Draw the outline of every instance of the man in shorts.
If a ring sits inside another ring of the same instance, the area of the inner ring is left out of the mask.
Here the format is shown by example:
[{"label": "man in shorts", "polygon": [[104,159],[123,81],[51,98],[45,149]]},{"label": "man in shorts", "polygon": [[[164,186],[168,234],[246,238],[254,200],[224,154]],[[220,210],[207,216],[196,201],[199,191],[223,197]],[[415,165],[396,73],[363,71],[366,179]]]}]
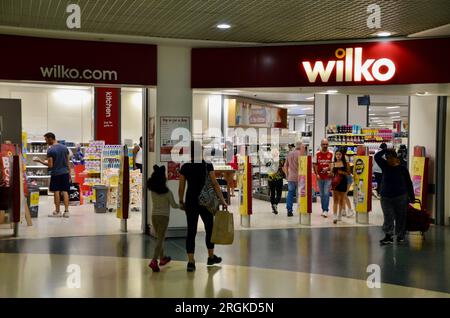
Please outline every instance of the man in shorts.
[{"label": "man in shorts", "polygon": [[[47,160],[45,161],[39,158],[34,158],[34,160],[48,166],[50,173],[51,171],[50,187],[50,191],[54,193],[54,197],[55,211],[48,216],[53,217],[69,217],[69,192],[71,180],[70,161],[69,149],[64,145],[57,142],[54,134],[50,132],[44,135],[46,143],[49,147],[47,153]],[[62,216],[60,211],[61,195],[63,196],[65,210]]]}]

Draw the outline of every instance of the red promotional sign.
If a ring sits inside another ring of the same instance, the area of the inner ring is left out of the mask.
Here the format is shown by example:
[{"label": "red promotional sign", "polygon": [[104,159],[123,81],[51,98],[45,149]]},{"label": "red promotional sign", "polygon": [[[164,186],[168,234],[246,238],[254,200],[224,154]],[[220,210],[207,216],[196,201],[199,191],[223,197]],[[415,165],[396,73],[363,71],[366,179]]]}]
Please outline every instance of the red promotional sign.
[{"label": "red promotional sign", "polygon": [[11,162],[12,164],[11,158],[16,154],[16,150],[14,145],[12,144],[3,144],[1,145],[2,173],[2,182],[3,186],[8,187],[10,187],[11,183]]},{"label": "red promotional sign", "polygon": [[0,35],[0,42],[2,46],[0,64],[0,80],[40,81],[89,83],[144,85],[156,85],[157,81],[156,71],[157,67],[157,50],[155,45],[124,43],[101,42],[43,38],[6,35]]},{"label": "red promotional sign", "polygon": [[374,85],[437,83],[450,83],[450,72],[446,72],[450,67],[450,37],[441,39],[432,39],[354,43],[311,45],[222,48],[200,48],[192,50],[192,88],[219,88],[329,86]]},{"label": "red promotional sign", "polygon": [[96,87],[95,90],[95,137],[96,140],[104,140],[106,145],[113,145],[120,144],[120,127],[119,123],[120,119],[120,88],[112,88]]}]

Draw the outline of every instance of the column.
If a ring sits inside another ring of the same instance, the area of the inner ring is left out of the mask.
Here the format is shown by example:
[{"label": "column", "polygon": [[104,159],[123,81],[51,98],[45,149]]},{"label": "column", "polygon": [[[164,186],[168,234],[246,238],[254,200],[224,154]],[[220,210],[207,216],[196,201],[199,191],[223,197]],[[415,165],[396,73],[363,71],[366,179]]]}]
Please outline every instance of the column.
[{"label": "column", "polygon": [[[446,167],[445,172],[445,199],[444,197],[445,203],[445,225],[450,226],[450,167]],[[445,156],[447,163],[450,158],[450,110],[448,106],[450,100],[450,96],[447,96],[446,123],[445,146]]]},{"label": "column", "polygon": [[[434,219],[435,215],[435,187],[436,173],[435,169],[436,147],[437,138],[436,134],[437,128],[437,96],[410,96],[410,121],[409,158],[413,157],[414,145],[426,146],[426,155],[430,158],[429,171],[429,188],[428,205],[426,208],[431,214]],[[409,169],[411,172],[412,166],[412,160],[408,160],[410,165]]]},{"label": "column", "polygon": [[320,94],[315,94],[314,107],[314,117],[313,146],[313,154],[315,154],[320,146],[321,140],[325,138],[326,124],[326,95]]},{"label": "column", "polygon": [[[152,102],[150,106],[149,115],[155,114],[155,126],[156,130],[155,139],[155,153],[149,157],[149,163],[147,167],[149,176],[152,174],[154,164],[160,165],[165,164],[167,169],[167,162],[160,162],[160,118],[163,116],[187,116],[191,117],[191,132],[193,128],[192,117],[192,92],[190,83],[191,69],[191,49],[183,47],[162,46],[158,46],[158,83],[156,95],[156,108],[152,111]],[[172,213],[167,234],[168,237],[181,236],[185,236],[187,227],[185,213]],[[178,181],[167,181],[169,189],[173,192],[176,201],[178,202]],[[151,200],[148,200],[148,223],[151,223]]]}]

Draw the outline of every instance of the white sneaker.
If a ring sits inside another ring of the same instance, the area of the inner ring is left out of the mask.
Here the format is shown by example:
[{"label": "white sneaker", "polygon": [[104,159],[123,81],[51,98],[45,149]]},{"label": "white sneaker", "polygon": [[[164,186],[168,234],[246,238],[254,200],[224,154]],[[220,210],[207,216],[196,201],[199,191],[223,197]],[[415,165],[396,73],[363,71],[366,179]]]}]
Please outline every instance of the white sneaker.
[{"label": "white sneaker", "polygon": [[322,216],[325,218],[329,217],[328,216],[328,212],[327,211],[323,211]]},{"label": "white sneaker", "polygon": [[338,218],[336,214],[333,214],[333,223],[336,224],[337,224],[338,220]]},{"label": "white sneaker", "polygon": [[50,217],[62,217],[62,214],[59,212],[54,211],[53,213],[48,215]]},{"label": "white sneaker", "polygon": [[70,216],[68,211],[67,211],[63,213],[63,217],[65,218],[69,218],[69,216]]},{"label": "white sneaker", "polygon": [[355,212],[352,210],[348,210],[347,213],[347,217],[351,217],[354,216]]}]

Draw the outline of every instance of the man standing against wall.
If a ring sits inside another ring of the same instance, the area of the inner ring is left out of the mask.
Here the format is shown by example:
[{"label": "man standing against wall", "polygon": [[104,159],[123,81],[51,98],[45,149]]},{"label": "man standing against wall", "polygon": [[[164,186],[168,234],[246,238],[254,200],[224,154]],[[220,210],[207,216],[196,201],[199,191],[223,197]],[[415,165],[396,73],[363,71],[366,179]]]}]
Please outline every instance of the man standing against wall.
[{"label": "man standing against wall", "polygon": [[[55,211],[48,216],[53,217],[69,217],[69,194],[71,178],[70,163],[70,158],[68,148],[64,145],[57,142],[54,134],[50,132],[44,135],[46,143],[49,147],[47,154],[47,160],[45,161],[39,158],[35,157],[34,160],[48,166],[50,173],[51,171],[50,187],[50,191],[55,193],[54,194]],[[63,215],[61,215],[60,211],[61,193],[63,197],[65,210]]]},{"label": "man standing against wall", "polygon": [[294,196],[297,192],[298,180],[298,157],[304,154],[304,150],[301,141],[297,141],[295,145],[295,149],[287,154],[286,162],[284,166],[284,170],[288,183],[288,193],[286,201],[287,205],[287,216],[292,218],[293,214],[293,208]]},{"label": "man standing against wall", "polygon": [[329,208],[329,201],[331,185],[331,172],[330,167],[332,163],[333,157],[333,153],[328,150],[329,143],[327,139],[323,139],[321,142],[321,150],[317,152],[314,158],[314,170],[318,183],[321,200],[322,212],[322,216],[326,218],[328,216]]}]

